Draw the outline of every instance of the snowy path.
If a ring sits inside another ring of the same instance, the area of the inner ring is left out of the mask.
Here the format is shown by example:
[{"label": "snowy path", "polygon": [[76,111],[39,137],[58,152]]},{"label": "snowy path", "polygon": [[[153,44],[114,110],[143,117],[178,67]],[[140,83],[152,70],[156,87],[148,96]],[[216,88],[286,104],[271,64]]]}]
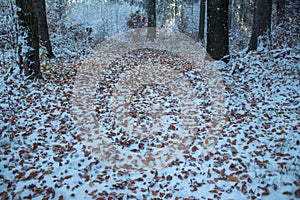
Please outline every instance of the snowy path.
[{"label": "snowy path", "polygon": [[[209,117],[210,108],[209,96],[200,76],[187,76],[198,95],[198,100],[201,116],[199,116],[199,133],[184,154],[166,167],[156,170],[136,171],[124,170],[111,166],[106,166],[92,156],[93,149],[88,150],[83,144],[83,136],[76,133],[74,117],[72,115],[72,94],[77,66],[70,64],[55,66],[56,71],[45,71],[45,80],[33,82],[11,77],[2,73],[0,81],[1,85],[0,116],[0,195],[2,199],[109,199],[176,199],[249,199],[295,199],[296,191],[299,198],[300,179],[299,174],[300,136],[299,77],[275,73],[264,64],[264,58],[254,58],[244,72],[232,75],[230,69],[220,65],[220,69],[226,90],[226,106],[224,125],[216,146],[203,156],[199,148],[206,144],[201,133],[207,131],[207,124],[210,124]],[[145,123],[154,119],[145,112],[150,112],[147,102],[165,103],[168,111],[172,111],[168,122],[157,138],[135,138],[128,134],[121,135],[113,134],[106,136],[115,146],[123,146],[125,150],[142,152],[164,146],[162,138],[170,142],[168,135],[176,134],[176,120],[180,120],[178,113],[178,99],[167,89],[158,85],[139,87],[130,100],[131,116]],[[111,84],[106,81],[106,87],[95,86],[99,102],[95,102],[95,108],[101,120],[110,116],[105,112],[110,108],[100,105],[109,97]],[[171,64],[180,62],[182,67],[187,64],[171,55],[158,52],[152,54],[153,58],[167,56],[159,61]],[[137,59],[132,55],[128,55],[110,66],[112,70],[133,62]],[[101,130],[109,132],[113,125],[106,121],[99,121],[103,125]]]}]

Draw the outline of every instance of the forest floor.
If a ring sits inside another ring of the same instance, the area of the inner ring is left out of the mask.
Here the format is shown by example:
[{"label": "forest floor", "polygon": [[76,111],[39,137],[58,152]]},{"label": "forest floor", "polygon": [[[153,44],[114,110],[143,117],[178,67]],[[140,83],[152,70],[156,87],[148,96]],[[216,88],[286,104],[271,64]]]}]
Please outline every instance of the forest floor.
[{"label": "forest floor", "polygon": [[[94,149],[88,149],[81,131],[76,128],[76,117],[72,111],[74,100],[72,95],[75,88],[77,71],[81,64],[63,63],[58,60],[43,68],[44,80],[29,80],[18,74],[16,70],[10,73],[8,69],[2,69],[0,76],[0,161],[0,199],[93,199],[116,199],[294,199],[300,196],[300,88],[299,71],[282,71],[279,65],[284,60],[299,66],[299,57],[290,52],[280,60],[268,53],[260,52],[251,52],[242,56],[234,58],[229,65],[216,62],[224,84],[225,103],[224,122],[217,141],[211,149],[204,154],[199,149],[206,142],[201,139],[208,130],[206,125],[212,123],[207,117],[212,111],[208,101],[209,95],[199,74],[187,78],[195,90],[198,104],[204,106],[199,109],[203,115],[198,116],[199,125],[194,140],[183,154],[164,167],[142,170],[124,169],[103,164],[106,157],[96,158],[93,153]],[[110,134],[111,129],[121,133],[120,127],[114,127],[113,123],[101,121],[104,117],[109,118],[110,107],[105,104],[101,108],[101,103],[108,102],[112,95],[111,89],[115,83],[110,78],[104,80],[105,87],[95,85],[95,111],[100,122],[99,130],[113,146],[120,149],[141,154],[145,151],[158,149],[162,147],[154,144],[163,141],[159,136],[146,140],[130,136],[130,132],[122,135]],[[144,102],[151,101],[163,104],[165,109],[173,110],[173,118],[168,119],[166,128],[158,135],[172,142],[168,135],[175,134],[180,126],[168,120],[181,120],[176,109],[179,105],[172,92],[155,84],[139,88],[130,98],[129,107],[133,108],[130,117],[146,123],[154,119],[144,114],[150,110]],[[121,58],[110,66],[112,73],[120,73],[117,69],[135,65],[136,60],[151,55],[152,59],[165,57],[159,61],[171,65],[182,61],[165,52],[156,51],[152,52],[143,51]],[[180,63],[183,68],[185,63]]]}]

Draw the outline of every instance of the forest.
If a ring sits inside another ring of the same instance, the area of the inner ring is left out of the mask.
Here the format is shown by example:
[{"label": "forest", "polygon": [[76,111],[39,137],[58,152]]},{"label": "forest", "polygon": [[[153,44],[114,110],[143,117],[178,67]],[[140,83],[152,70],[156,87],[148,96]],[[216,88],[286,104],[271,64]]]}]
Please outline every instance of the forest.
[{"label": "forest", "polygon": [[0,0],[0,199],[227,199],[300,199],[300,12],[300,2],[295,0],[99,0]]}]

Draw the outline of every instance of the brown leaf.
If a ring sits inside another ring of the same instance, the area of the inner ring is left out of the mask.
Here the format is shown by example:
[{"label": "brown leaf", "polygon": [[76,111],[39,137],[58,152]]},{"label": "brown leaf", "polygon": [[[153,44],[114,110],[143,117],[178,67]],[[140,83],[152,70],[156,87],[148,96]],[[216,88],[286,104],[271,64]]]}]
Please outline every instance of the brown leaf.
[{"label": "brown leaf", "polygon": [[192,149],[193,152],[195,152],[199,149],[198,148],[197,146],[193,146]]},{"label": "brown leaf", "polygon": [[100,152],[100,148],[93,148],[92,151],[94,153],[99,153]]},{"label": "brown leaf", "polygon": [[233,146],[231,150],[233,155],[237,154],[238,152],[236,148],[234,147]]},{"label": "brown leaf", "polygon": [[99,190],[96,189],[94,190],[89,194],[90,196],[94,196],[97,192]]},{"label": "brown leaf", "polygon": [[82,141],[82,139],[79,135],[75,138],[80,142]]},{"label": "brown leaf", "polygon": [[286,162],[278,162],[277,164],[282,168],[284,168],[286,164]]},{"label": "brown leaf", "polygon": [[33,143],[33,151],[35,151],[37,149],[38,145],[38,143]]},{"label": "brown leaf", "polygon": [[285,191],[281,194],[288,195],[292,195],[292,192],[288,191]]},{"label": "brown leaf", "polygon": [[23,150],[20,150],[19,152],[19,156],[22,157],[22,155],[27,151]]},{"label": "brown leaf", "polygon": [[246,182],[243,182],[242,189],[242,193],[245,194],[247,193],[247,189]]},{"label": "brown leaf", "polygon": [[62,158],[58,157],[53,157],[53,160],[57,162],[62,162]]},{"label": "brown leaf", "polygon": [[172,194],[171,193],[167,193],[169,194],[166,194],[165,198],[168,198],[166,199],[172,198]]},{"label": "brown leaf", "polygon": [[210,190],[209,192],[214,193],[218,193],[218,190],[216,189],[212,189],[214,190]]},{"label": "brown leaf", "polygon": [[256,138],[252,137],[250,137],[247,143],[248,144],[256,140]]},{"label": "brown leaf", "polygon": [[31,179],[35,178],[38,174],[38,172],[34,172],[36,171],[32,172],[31,172],[27,178],[28,180]]},{"label": "brown leaf", "polygon": [[228,177],[229,182],[230,181],[239,183],[240,181],[239,182],[238,178],[234,177],[233,174],[230,174]]},{"label": "brown leaf", "polygon": [[72,175],[69,175],[64,178],[64,179],[68,179],[72,178]]},{"label": "brown leaf", "polygon": [[153,196],[157,196],[158,194],[158,192],[154,190],[152,190],[152,194]]},{"label": "brown leaf", "polygon": [[295,191],[295,196],[298,198],[300,198],[300,188]]},{"label": "brown leaf", "polygon": [[89,184],[90,187],[93,187],[94,186],[94,182],[92,180]]},{"label": "brown leaf", "polygon": [[174,131],[177,130],[176,125],[175,127],[172,123],[169,127],[169,129]]}]

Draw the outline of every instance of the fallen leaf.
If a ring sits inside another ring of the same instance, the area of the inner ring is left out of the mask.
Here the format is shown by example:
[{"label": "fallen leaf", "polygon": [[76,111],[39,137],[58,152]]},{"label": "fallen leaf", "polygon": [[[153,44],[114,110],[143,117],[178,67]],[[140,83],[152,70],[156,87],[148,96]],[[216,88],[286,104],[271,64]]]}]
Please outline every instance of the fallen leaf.
[{"label": "fallen leaf", "polygon": [[193,152],[195,152],[199,149],[198,148],[197,146],[193,146],[192,149]]},{"label": "fallen leaf", "polygon": [[72,178],[72,175],[69,175],[64,178],[64,179],[68,179]]},{"label": "fallen leaf", "polygon": [[27,178],[28,180],[31,179],[35,178],[37,176],[38,172],[34,172],[36,171],[32,172],[31,172]]},{"label": "fallen leaf", "polygon": [[153,196],[157,196],[158,194],[158,192],[154,190],[152,190],[152,194]]},{"label": "fallen leaf", "polygon": [[79,135],[75,138],[80,142],[82,141],[82,139]]},{"label": "fallen leaf", "polygon": [[33,143],[33,151],[35,151],[37,149],[38,145],[37,143]]},{"label": "fallen leaf", "polygon": [[295,196],[298,198],[300,198],[300,188],[295,191]]},{"label": "fallen leaf", "polygon": [[234,147],[233,146],[231,150],[233,155],[236,155],[238,152],[236,148]]},{"label": "fallen leaf", "polygon": [[288,195],[292,195],[292,192],[286,191],[285,191],[281,194]]},{"label": "fallen leaf", "polygon": [[232,173],[231,175],[228,176],[228,180],[230,181],[239,183],[240,181],[239,182],[238,178],[234,177]]},{"label": "fallen leaf", "polygon": [[169,129],[174,131],[177,130],[176,125],[175,127],[172,123],[169,127]]}]

